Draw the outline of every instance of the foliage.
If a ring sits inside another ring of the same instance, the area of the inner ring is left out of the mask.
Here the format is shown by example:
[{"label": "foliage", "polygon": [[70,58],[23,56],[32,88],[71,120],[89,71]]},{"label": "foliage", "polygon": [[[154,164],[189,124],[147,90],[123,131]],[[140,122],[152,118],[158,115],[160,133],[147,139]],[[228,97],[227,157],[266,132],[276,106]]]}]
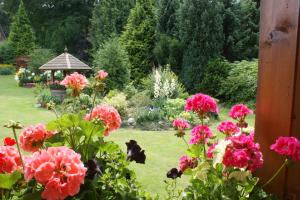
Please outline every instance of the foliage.
[{"label": "foliage", "polygon": [[134,5],[134,0],[103,0],[98,2],[93,9],[91,23],[91,32],[90,30],[91,40],[94,51],[97,51],[106,41],[108,39],[114,34],[119,35],[123,30],[130,12],[130,10]]},{"label": "foliage", "polygon": [[8,40],[13,50],[14,56],[16,57],[22,55],[28,55],[32,52],[35,47],[35,38],[34,33],[31,27],[30,22],[28,17],[22,0],[21,0],[19,6],[18,10],[14,18],[12,23]]},{"label": "foliage", "polygon": [[169,128],[170,127],[169,123],[165,120],[163,111],[159,108],[151,106],[146,106],[148,107],[144,107],[138,108],[136,113],[135,114],[136,121],[137,123],[137,127],[142,129],[143,130],[156,130],[156,131],[160,130],[164,130]]},{"label": "foliage", "polygon": [[179,99],[179,98],[177,99],[170,99],[166,100],[166,101],[163,107],[164,114],[167,120],[172,121],[177,118],[179,118],[179,116],[182,112],[183,108],[184,110],[185,100],[183,99]]},{"label": "foliage", "polygon": [[49,49],[35,49],[30,55],[30,61],[28,63],[28,69],[36,74],[40,74],[42,72],[39,69],[42,65],[46,63],[55,57],[55,54]]},{"label": "foliage", "polygon": [[227,78],[230,70],[231,69],[231,65],[228,61],[220,59],[216,59],[216,60],[211,61],[206,68],[204,72],[203,78],[200,83],[200,88],[199,90],[203,92],[216,97],[217,98],[222,99],[222,95],[221,97],[219,93],[221,86],[222,88],[223,80]]},{"label": "foliage", "polygon": [[194,91],[202,78],[204,70],[209,61],[219,56],[222,50],[224,37],[223,32],[223,4],[218,0],[205,1],[201,0],[187,0],[180,4],[178,20],[179,33],[179,37],[184,49],[182,65],[182,79],[184,84],[189,91]]},{"label": "foliage", "polygon": [[48,103],[52,102],[56,104],[57,104],[57,105],[62,103],[60,99],[54,96],[52,96],[50,90],[48,88],[44,88],[40,90],[36,96],[37,100],[37,103],[41,104],[41,107],[45,108],[46,107]]},{"label": "foliage", "polygon": [[225,14],[223,26],[225,38],[223,55],[230,61],[241,60],[245,59],[247,60],[258,57],[258,50],[259,28],[259,7],[254,0],[245,0],[241,1],[231,0],[223,0],[225,8]]},{"label": "foliage", "polygon": [[1,66],[0,64],[0,75],[11,75],[15,73],[15,67],[11,65],[5,65]]},{"label": "foliage", "polygon": [[159,0],[158,3],[158,21],[157,28],[160,33],[163,33],[169,35],[176,35],[178,31],[176,25],[176,13],[179,7],[179,1],[177,0]]},{"label": "foliage", "polygon": [[100,48],[95,56],[94,65],[97,70],[102,69],[103,69],[109,73],[109,78],[106,83],[109,90],[112,89],[117,89],[122,90],[129,83],[130,77],[130,64],[127,52],[124,49],[119,43],[117,38],[112,38],[105,43],[102,48]]},{"label": "foliage", "polygon": [[12,63],[13,61],[13,51],[12,47],[8,41],[4,41],[0,42],[0,63]]},{"label": "foliage", "polygon": [[112,91],[110,91],[108,95],[103,99],[103,103],[106,104],[110,105],[116,108],[122,117],[126,117],[127,115],[127,110],[129,102],[126,99],[126,95],[122,92],[116,91],[115,94],[111,95]]},{"label": "foliage", "polygon": [[153,51],[155,44],[155,34],[156,20],[155,9],[153,0],[137,0],[135,7],[131,11],[126,25],[125,30],[122,34],[120,39],[122,44],[125,48],[128,53],[131,65],[131,69],[132,79],[137,83],[150,72],[153,66]]},{"label": "foliage", "polygon": [[165,34],[158,34],[157,39],[158,37],[156,44],[155,43],[154,53],[156,60],[160,66],[170,65],[171,69],[177,74],[180,74],[181,71],[182,57],[183,50],[181,42],[176,38]]},{"label": "foliage", "polygon": [[245,61],[237,62],[233,63],[231,69],[227,78],[222,81],[222,88],[221,86],[219,95],[224,96],[225,100],[232,103],[243,102],[248,103],[246,102],[252,103],[256,101],[257,79],[258,67],[258,63],[257,59],[252,61]]},{"label": "foliage", "polygon": [[151,97],[155,99],[179,98],[184,98],[188,96],[183,85],[180,82],[178,78],[175,73],[170,70],[169,66],[167,66],[163,68],[153,69],[153,71],[147,78],[143,80],[143,85],[144,89],[149,91]]},{"label": "foliage", "polygon": [[16,82],[17,81],[19,86],[22,86],[27,83],[32,83],[34,82],[34,78],[35,74],[31,72],[31,71],[24,68],[22,68],[16,73],[15,78]]}]

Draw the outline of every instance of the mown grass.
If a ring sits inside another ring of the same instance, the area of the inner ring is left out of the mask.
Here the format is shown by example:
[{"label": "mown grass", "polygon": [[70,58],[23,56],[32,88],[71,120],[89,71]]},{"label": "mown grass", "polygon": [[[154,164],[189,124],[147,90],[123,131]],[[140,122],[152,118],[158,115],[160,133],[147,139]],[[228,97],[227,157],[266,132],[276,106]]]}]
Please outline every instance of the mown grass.
[{"label": "mown grass", "polygon": [[[115,141],[125,152],[126,148],[125,142],[126,142],[132,139],[136,140],[145,150],[147,158],[145,166],[143,165],[132,163],[131,168],[135,170],[138,179],[146,191],[153,193],[157,193],[163,196],[165,194],[164,189],[165,186],[164,181],[166,178],[166,173],[169,169],[178,165],[178,158],[185,153],[186,147],[185,143],[181,140],[174,136],[174,131],[144,131],[132,129],[121,129],[112,133],[105,139]],[[55,117],[53,113],[44,109],[36,108],[33,89],[22,88],[18,87],[12,76],[0,76],[0,139],[7,136],[11,136],[10,130],[4,128],[3,126],[9,119],[22,122],[22,124],[27,125],[41,123],[46,123]],[[228,109],[221,107],[220,120],[224,120],[227,119]],[[188,178],[184,177],[178,180],[178,186],[183,187],[188,184]],[[212,130],[216,132],[216,127],[219,122],[213,120],[212,125]],[[250,126],[254,126],[254,116],[251,116],[248,120]]]}]

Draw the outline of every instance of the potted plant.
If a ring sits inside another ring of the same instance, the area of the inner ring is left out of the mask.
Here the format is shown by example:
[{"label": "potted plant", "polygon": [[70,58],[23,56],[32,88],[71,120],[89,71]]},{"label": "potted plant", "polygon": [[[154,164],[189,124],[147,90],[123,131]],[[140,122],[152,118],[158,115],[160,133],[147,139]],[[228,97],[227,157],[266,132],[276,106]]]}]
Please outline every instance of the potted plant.
[{"label": "potted plant", "polygon": [[66,95],[66,90],[65,86],[61,85],[59,81],[56,81],[48,83],[49,89],[50,87],[51,95],[58,98],[62,101],[63,101]]}]

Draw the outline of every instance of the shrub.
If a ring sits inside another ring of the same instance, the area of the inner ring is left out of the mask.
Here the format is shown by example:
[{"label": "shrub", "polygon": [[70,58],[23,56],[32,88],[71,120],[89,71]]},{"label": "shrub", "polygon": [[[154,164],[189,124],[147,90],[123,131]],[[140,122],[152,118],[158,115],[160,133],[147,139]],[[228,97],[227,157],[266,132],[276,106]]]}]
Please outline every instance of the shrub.
[{"label": "shrub", "polygon": [[32,73],[31,71],[24,68],[22,68],[16,73],[15,80],[18,82],[19,86],[22,86],[27,83],[33,83],[34,81],[35,73]]},{"label": "shrub", "polygon": [[15,73],[15,68],[11,65],[0,65],[0,75],[11,75]]},{"label": "shrub", "polygon": [[179,99],[180,98],[176,99],[168,99],[165,103],[163,107],[164,114],[167,120],[172,121],[177,118],[178,118],[184,108],[185,102],[185,100],[183,99]]},{"label": "shrub", "polygon": [[178,78],[175,73],[171,71],[169,66],[168,65],[164,68],[153,69],[153,71],[147,78],[143,80],[143,85],[144,89],[149,91],[151,97],[155,99],[179,98],[184,98],[188,96],[183,85],[180,83]]},{"label": "shrub", "polygon": [[29,62],[28,63],[28,69],[37,74],[39,74],[42,72],[39,69],[42,65],[49,61],[56,56],[55,55],[52,51],[53,50],[47,49],[35,49],[30,55],[31,58]]},{"label": "shrub", "polygon": [[112,90],[110,89],[115,89],[122,90],[129,83],[130,77],[130,64],[128,56],[126,52],[123,48],[119,43],[117,38],[112,38],[105,43],[101,49],[99,49],[95,56],[94,65],[97,71],[100,69],[102,69],[109,73],[109,77],[106,82],[107,86],[107,89]]},{"label": "shrub", "polygon": [[12,47],[8,41],[2,41],[4,42],[0,42],[0,63],[12,63],[14,58],[13,54],[13,50]]},{"label": "shrub", "polygon": [[163,111],[159,108],[154,107],[150,106],[146,106],[148,107],[143,107],[138,109],[135,116],[138,127],[144,130],[152,130],[156,131],[170,128],[169,123],[166,122]]},{"label": "shrub", "polygon": [[241,103],[255,102],[256,100],[257,81],[258,65],[258,60],[254,59],[256,60],[250,61],[246,61],[236,62],[232,64],[232,67],[227,78],[222,81],[222,86],[219,95],[224,96],[225,100],[231,103],[243,102]]},{"label": "shrub", "polygon": [[220,99],[222,99],[222,97],[219,93],[222,86],[223,80],[227,78],[228,75],[231,68],[230,64],[227,60],[217,59],[209,63],[204,72],[203,78],[200,83],[199,89],[200,91],[208,94]]},{"label": "shrub", "polygon": [[127,108],[129,103],[128,102],[126,99],[126,95],[124,93],[116,91],[112,91],[103,99],[103,103],[110,105],[116,108],[122,117],[126,117],[127,115]]},{"label": "shrub", "polygon": [[145,107],[151,105],[152,105],[153,102],[150,97],[148,93],[146,92],[148,91],[143,91],[136,93],[130,100],[130,106],[133,107],[137,108],[141,107]]},{"label": "shrub", "polygon": [[50,90],[46,88],[43,88],[38,91],[39,93],[36,98],[37,98],[37,102],[42,105],[40,106],[46,108],[47,103],[54,102],[56,104],[60,104],[62,103],[60,99],[58,97],[52,96]]}]

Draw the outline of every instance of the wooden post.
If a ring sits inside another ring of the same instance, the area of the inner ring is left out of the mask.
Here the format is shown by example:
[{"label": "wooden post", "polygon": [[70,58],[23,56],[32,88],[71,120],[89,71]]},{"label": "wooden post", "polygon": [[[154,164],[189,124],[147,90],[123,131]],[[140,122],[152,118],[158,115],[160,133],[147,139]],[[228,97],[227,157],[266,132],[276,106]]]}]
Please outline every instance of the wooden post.
[{"label": "wooden post", "polygon": [[[261,179],[262,184],[268,180],[284,161],[284,157],[277,154],[269,149],[270,145],[280,136],[293,136],[300,139],[300,53],[299,49],[300,45],[299,22],[299,12],[300,0],[261,0],[260,41],[260,52],[257,99],[256,120],[256,138],[261,145],[261,148],[264,155],[264,167],[260,170],[257,173]],[[281,199],[300,200],[300,163],[295,163],[294,165],[280,173],[276,180],[265,189],[269,192],[275,193]]]},{"label": "wooden post", "polygon": [[55,80],[55,71],[53,70],[51,70],[51,82],[54,82]]}]

